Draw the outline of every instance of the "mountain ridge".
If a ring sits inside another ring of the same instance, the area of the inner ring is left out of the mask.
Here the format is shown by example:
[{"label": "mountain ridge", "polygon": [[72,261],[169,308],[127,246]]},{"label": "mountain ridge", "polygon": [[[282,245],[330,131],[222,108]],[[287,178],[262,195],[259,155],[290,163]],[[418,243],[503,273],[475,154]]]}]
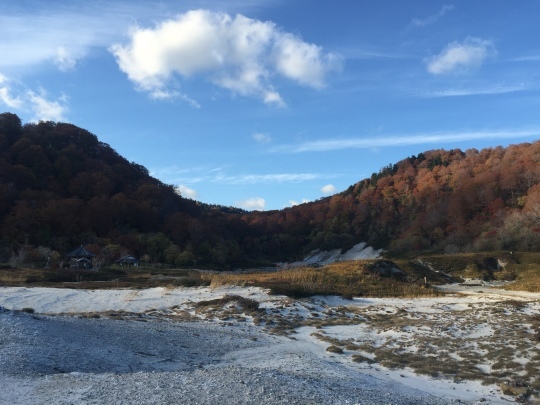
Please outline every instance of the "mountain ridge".
[{"label": "mountain ridge", "polygon": [[177,266],[207,265],[219,268],[297,260],[314,249],[349,249],[360,242],[395,252],[433,250],[449,252],[506,249],[534,250],[540,248],[540,142],[467,151],[438,149],[424,152],[383,168],[377,173],[352,185],[346,190],[333,196],[277,211],[248,212],[232,207],[205,204],[179,196],[173,187],[150,176],[148,170],[135,162],[130,162],[93,134],[72,124],[48,122],[25,124],[14,114],[2,113],[0,119],[0,261],[5,263],[25,246],[28,256],[40,256],[36,251],[40,247],[61,255],[81,243],[89,245],[109,261],[128,251],[149,262],[159,262]]}]

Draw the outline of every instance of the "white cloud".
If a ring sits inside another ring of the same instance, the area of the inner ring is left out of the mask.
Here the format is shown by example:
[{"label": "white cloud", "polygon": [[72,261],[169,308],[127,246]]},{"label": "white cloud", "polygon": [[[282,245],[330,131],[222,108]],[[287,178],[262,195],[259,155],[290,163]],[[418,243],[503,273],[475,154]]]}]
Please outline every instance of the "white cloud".
[{"label": "white cloud", "polygon": [[283,106],[284,102],[269,80],[277,73],[304,85],[317,88],[323,87],[328,72],[341,68],[341,58],[337,55],[326,53],[318,46],[307,43],[292,34],[283,32],[273,23],[251,19],[241,15],[232,16],[205,10],[193,10],[161,23],[153,28],[132,27],[129,44],[116,44],[110,47],[120,68],[139,89],[150,92],[166,89],[177,75],[186,79],[200,74],[214,84],[243,96],[257,97],[270,105]]},{"label": "white cloud", "polygon": [[261,143],[268,143],[272,140],[270,136],[266,134],[260,133],[254,133],[252,136],[252,137],[256,142]]},{"label": "white cloud", "polygon": [[194,199],[197,198],[198,194],[195,190],[188,187],[184,185],[179,185],[175,187],[175,191],[180,195],[186,198]]},{"label": "white cloud", "polygon": [[426,59],[427,69],[429,73],[436,75],[453,73],[458,72],[463,72],[481,65],[487,57],[496,53],[495,49],[491,41],[476,38],[468,37],[463,43],[453,42],[443,49],[439,54]]},{"label": "white cloud", "polygon": [[274,105],[278,107],[284,107],[287,105],[286,104],[278,93],[274,91],[266,91],[263,96],[263,102],[270,105]]},{"label": "white cloud", "polygon": [[321,192],[326,195],[335,193],[337,189],[336,188],[334,185],[330,184],[326,185],[321,188]]},{"label": "white cloud", "polygon": [[236,202],[236,205],[243,209],[252,210],[262,211],[265,208],[266,202],[263,198],[258,197],[254,197],[252,198],[248,198],[248,199]]},{"label": "white cloud", "polygon": [[45,91],[41,90],[39,95],[32,91],[27,91],[27,97],[34,114],[33,121],[65,121],[65,115],[67,108],[64,103],[47,99]]},{"label": "white cloud", "polygon": [[377,137],[365,138],[324,139],[305,143],[297,145],[284,145],[274,148],[274,152],[286,152],[291,153],[327,151],[349,149],[366,149],[388,147],[395,147],[426,144],[441,144],[475,140],[512,139],[535,137],[540,137],[540,128],[531,128],[527,129],[516,129],[468,132],[442,133],[433,133],[397,136],[386,136],[378,135]]},{"label": "white cloud", "polygon": [[341,66],[341,57],[335,54],[330,53],[324,54],[321,47],[303,42],[301,39],[291,34],[286,33],[278,36],[274,48],[277,70],[285,76],[295,80],[304,85],[320,88],[324,86],[324,79],[328,70],[339,70]]},{"label": "white cloud", "polygon": [[289,202],[289,206],[294,206],[310,202],[310,200],[306,199],[302,199],[301,202],[299,202],[295,200],[290,200]]},{"label": "white cloud", "polygon": [[418,27],[422,27],[433,24],[434,23],[446,14],[454,9],[454,5],[444,5],[436,14],[428,16],[428,17],[421,19],[416,18],[412,20],[410,25],[413,26]]},{"label": "white cloud", "polygon": [[0,104],[4,104],[9,108],[21,113],[28,112],[32,114],[31,120],[36,122],[41,120],[46,121],[65,121],[65,115],[67,111],[66,98],[62,97],[58,100],[53,100],[49,99],[45,90],[41,89],[37,92],[25,88],[17,82],[11,81],[0,73]]},{"label": "white cloud", "polygon": [[61,71],[66,71],[70,70],[74,68],[77,62],[77,57],[69,52],[65,47],[61,46],[57,48],[55,62]]},{"label": "white cloud", "polygon": [[12,95],[12,91],[9,85],[7,78],[0,73],[0,101],[10,108],[17,109],[21,108],[22,104],[22,101],[20,97]]}]

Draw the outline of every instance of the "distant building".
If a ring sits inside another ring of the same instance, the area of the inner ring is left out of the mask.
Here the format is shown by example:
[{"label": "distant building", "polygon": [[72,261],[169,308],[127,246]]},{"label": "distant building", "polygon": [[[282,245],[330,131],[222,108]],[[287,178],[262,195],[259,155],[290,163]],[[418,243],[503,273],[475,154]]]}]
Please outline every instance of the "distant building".
[{"label": "distant building", "polygon": [[88,250],[81,245],[81,246],[73,250],[66,255],[70,261],[70,268],[81,269],[93,269],[92,260],[93,257],[96,257],[96,254]]},{"label": "distant building", "polygon": [[130,255],[126,255],[115,261],[116,264],[131,266],[137,267],[139,264],[139,260],[134,257]]}]

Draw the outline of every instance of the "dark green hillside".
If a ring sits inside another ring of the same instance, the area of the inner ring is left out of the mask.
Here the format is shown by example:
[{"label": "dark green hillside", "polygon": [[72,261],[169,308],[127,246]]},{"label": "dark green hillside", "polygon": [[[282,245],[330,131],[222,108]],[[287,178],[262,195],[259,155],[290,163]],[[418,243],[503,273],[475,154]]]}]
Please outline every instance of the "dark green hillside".
[{"label": "dark green hillside", "polygon": [[16,115],[6,113],[0,115],[0,217],[3,259],[25,246],[42,246],[62,254],[81,243],[92,245],[94,250],[107,252],[111,259],[125,251],[154,262],[166,262],[179,265],[190,265],[195,261],[222,262],[233,260],[231,248],[222,254],[222,247],[233,237],[227,229],[227,224],[219,206],[210,207],[179,196],[172,187],[151,177],[143,166],[126,160],[108,145],[99,141],[96,136],[71,124],[47,122],[23,125]]}]

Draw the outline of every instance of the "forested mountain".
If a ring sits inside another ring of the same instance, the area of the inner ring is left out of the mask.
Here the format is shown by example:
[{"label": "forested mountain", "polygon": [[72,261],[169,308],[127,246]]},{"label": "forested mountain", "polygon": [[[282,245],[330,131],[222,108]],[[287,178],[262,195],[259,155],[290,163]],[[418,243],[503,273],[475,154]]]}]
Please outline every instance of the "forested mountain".
[{"label": "forested mountain", "polygon": [[327,248],[350,245],[360,240],[375,246],[400,252],[404,251],[436,249],[448,252],[503,249],[538,250],[540,246],[540,141],[513,146],[506,148],[499,147],[481,150],[432,150],[388,166],[372,176],[351,186],[344,192],[323,200],[263,215],[257,213],[243,216],[250,225],[263,226],[277,239],[303,236],[311,246]]},{"label": "forested mountain", "polygon": [[26,255],[35,262],[45,255],[61,258],[68,250],[81,244],[88,245],[107,260],[113,260],[122,254],[130,253],[149,261],[185,266],[197,263],[225,267],[241,265],[251,262],[276,261],[298,258],[311,249],[347,248],[363,240],[376,247],[400,251],[435,249],[448,252],[457,251],[507,249],[531,250],[540,248],[540,142],[481,150],[432,150],[391,165],[335,196],[278,211],[248,213],[234,208],[206,205],[179,196],[173,187],[150,177],[145,168],[124,158],[89,132],[70,124],[47,122],[22,125],[16,114],[0,113],[0,262]]},{"label": "forested mountain", "polygon": [[47,122],[23,125],[15,114],[0,113],[0,231],[2,248],[0,262],[24,245],[39,246],[61,254],[83,243],[100,252],[104,251],[110,259],[127,252],[140,256],[148,255],[148,261],[191,264],[199,257],[208,257],[209,262],[224,262],[236,259],[232,255],[239,252],[234,236],[227,229],[226,217],[217,206],[207,206],[179,196],[173,188],[149,176],[147,169],[122,157],[108,145],[98,141],[96,136],[71,124]]}]

